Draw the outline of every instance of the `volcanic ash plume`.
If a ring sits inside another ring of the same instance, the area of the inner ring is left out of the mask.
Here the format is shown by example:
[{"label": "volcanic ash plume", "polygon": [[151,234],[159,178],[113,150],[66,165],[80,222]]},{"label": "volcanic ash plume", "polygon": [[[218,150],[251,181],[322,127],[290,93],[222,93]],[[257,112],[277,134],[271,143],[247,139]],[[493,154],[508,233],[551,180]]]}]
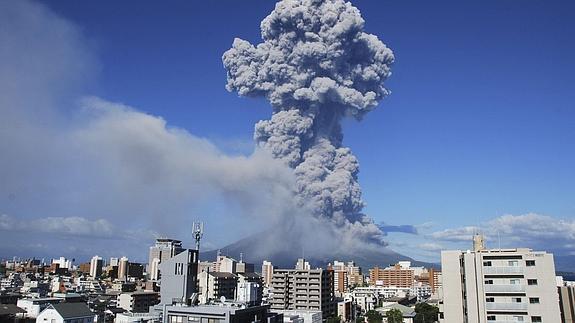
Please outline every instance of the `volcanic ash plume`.
[{"label": "volcanic ash plume", "polygon": [[272,119],[258,122],[255,127],[255,139],[260,147],[270,152],[274,157],[282,160],[295,170],[297,185],[296,197],[299,205],[310,209],[315,219],[324,220],[351,235],[365,241],[383,244],[383,232],[366,216],[362,213],[363,203],[357,177],[359,171],[357,159],[348,148],[342,147],[341,118],[350,116],[359,120],[376,106],[380,100],[388,94],[383,83],[391,73],[390,66],[394,59],[393,52],[374,35],[363,32],[364,22],[358,9],[341,0],[283,0],[276,4],[275,10],[260,23],[263,42],[255,46],[244,40],[235,38],[232,48],[223,55],[223,62],[227,72],[227,89],[248,97],[267,97],[273,108]]}]

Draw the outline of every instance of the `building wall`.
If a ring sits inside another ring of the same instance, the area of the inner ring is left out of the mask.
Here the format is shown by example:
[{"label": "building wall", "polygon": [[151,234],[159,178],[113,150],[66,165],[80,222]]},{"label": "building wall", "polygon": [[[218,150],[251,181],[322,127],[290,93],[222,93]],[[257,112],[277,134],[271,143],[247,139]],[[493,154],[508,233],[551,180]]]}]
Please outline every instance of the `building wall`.
[{"label": "building wall", "polygon": [[187,302],[193,293],[197,292],[197,282],[198,254],[197,250],[186,250],[160,264],[160,271],[162,272],[160,293],[161,291],[161,304],[171,304],[176,300]]},{"label": "building wall", "polygon": [[520,321],[531,322],[538,316],[542,322],[560,322],[558,294],[557,294],[553,256],[544,252],[534,252],[528,249],[506,249],[502,250],[480,250],[475,252],[446,251],[442,252],[443,304],[440,303],[440,311],[443,316],[442,322],[451,323],[486,323],[490,321]]},{"label": "building wall", "polygon": [[334,300],[333,285],[333,276],[330,271],[321,269],[311,270],[298,270],[274,269],[272,281],[272,291],[271,308],[279,310],[317,310],[322,311],[324,317],[330,317],[336,314],[336,304]]},{"label": "building wall", "polygon": [[558,286],[559,301],[561,316],[561,322],[566,323],[571,323],[575,322],[575,288],[571,286]]}]

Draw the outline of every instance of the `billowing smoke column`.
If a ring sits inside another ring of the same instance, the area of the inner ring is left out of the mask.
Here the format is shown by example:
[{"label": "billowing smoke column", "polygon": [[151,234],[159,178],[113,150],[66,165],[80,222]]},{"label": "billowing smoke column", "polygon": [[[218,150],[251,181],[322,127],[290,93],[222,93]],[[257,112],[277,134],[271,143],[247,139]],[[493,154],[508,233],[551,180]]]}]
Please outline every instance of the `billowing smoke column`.
[{"label": "billowing smoke column", "polygon": [[342,147],[341,119],[348,116],[359,120],[368,112],[377,106],[379,100],[388,94],[383,83],[391,73],[390,66],[394,60],[393,53],[376,36],[363,32],[364,22],[358,9],[341,0],[283,0],[276,4],[275,10],[260,23],[263,42],[255,46],[246,41],[235,38],[232,48],[223,55],[223,63],[228,72],[227,90],[249,97],[267,97],[273,108],[272,119],[256,123],[254,137],[260,147],[267,150],[294,169],[297,182],[296,196],[299,204],[308,207],[317,219],[323,219],[365,241],[382,244],[383,233],[368,217],[361,213],[364,204],[361,198],[361,190],[357,180],[358,170],[358,161],[348,148]]}]

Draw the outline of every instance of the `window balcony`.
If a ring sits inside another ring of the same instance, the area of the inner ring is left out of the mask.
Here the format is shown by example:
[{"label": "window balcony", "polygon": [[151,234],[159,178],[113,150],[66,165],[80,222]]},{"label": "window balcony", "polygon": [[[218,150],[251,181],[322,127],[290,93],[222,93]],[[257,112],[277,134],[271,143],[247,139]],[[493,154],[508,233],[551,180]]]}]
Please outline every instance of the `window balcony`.
[{"label": "window balcony", "polygon": [[484,287],[485,292],[525,292],[525,286],[523,285],[510,285],[512,284],[507,285],[503,285],[503,284],[499,285],[495,284],[491,285],[492,284],[485,284]]},{"label": "window balcony", "polygon": [[527,310],[527,303],[503,303],[491,302],[487,302],[486,305],[486,309],[489,310]]},{"label": "window balcony", "polygon": [[515,266],[496,266],[492,267],[486,266],[487,267],[483,267],[483,273],[487,275],[492,274],[498,275],[505,274],[521,274],[525,271],[523,267]]}]

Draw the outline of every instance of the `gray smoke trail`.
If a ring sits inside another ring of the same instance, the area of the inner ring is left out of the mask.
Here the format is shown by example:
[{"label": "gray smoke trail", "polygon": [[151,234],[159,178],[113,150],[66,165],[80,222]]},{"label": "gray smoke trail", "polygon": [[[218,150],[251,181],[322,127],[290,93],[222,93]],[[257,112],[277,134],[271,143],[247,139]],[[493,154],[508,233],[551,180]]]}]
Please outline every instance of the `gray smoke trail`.
[{"label": "gray smoke trail", "polygon": [[248,97],[267,97],[273,108],[272,119],[258,122],[255,127],[255,139],[260,147],[267,150],[293,168],[297,179],[297,198],[300,205],[309,205],[315,218],[328,220],[337,227],[347,231],[362,240],[382,244],[384,234],[372,220],[362,213],[363,203],[357,177],[359,171],[357,159],[348,148],[342,147],[342,134],[340,122],[343,117],[349,116],[359,120],[377,105],[379,100],[389,94],[383,83],[391,74],[390,67],[394,59],[393,53],[376,36],[363,32],[364,22],[358,9],[342,0],[284,0],[277,3],[273,12],[260,23],[263,42],[255,46],[244,40],[236,38],[232,47],[223,56],[223,62],[227,72],[227,89]]}]

